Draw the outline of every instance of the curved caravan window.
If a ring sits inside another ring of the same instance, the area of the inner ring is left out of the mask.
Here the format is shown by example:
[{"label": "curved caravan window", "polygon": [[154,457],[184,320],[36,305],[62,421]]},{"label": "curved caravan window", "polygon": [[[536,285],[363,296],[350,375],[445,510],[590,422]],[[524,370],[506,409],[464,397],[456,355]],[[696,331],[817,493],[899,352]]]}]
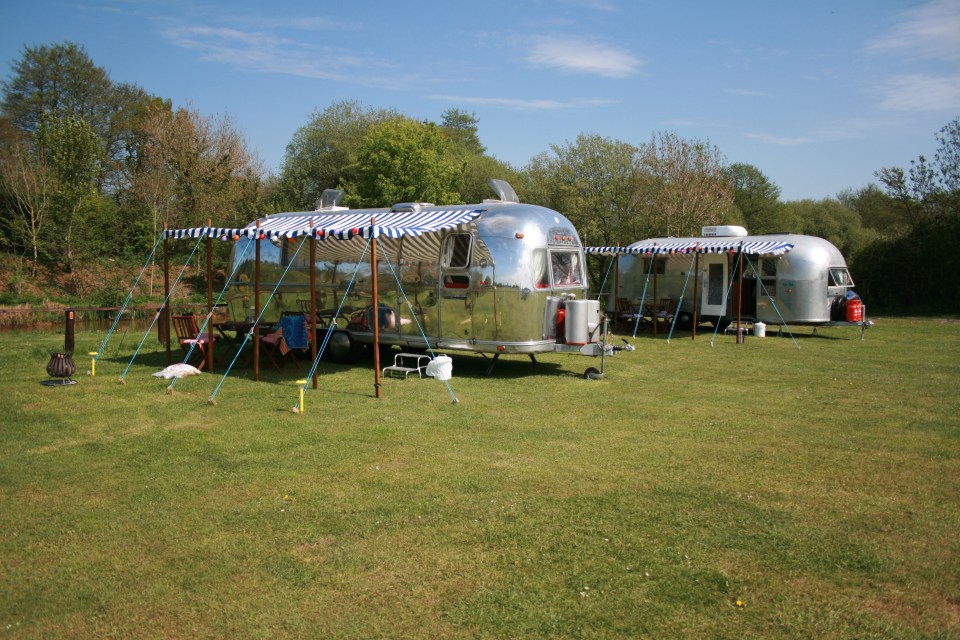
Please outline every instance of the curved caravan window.
[{"label": "curved caravan window", "polygon": [[830,279],[829,286],[845,286],[850,287],[855,286],[847,268],[843,267],[831,267],[829,270]]},{"label": "curved caravan window", "polygon": [[468,289],[470,285],[470,277],[467,271],[471,265],[472,245],[472,236],[467,233],[453,233],[446,236],[443,243],[441,255],[441,265],[444,271],[442,286],[448,289]]},{"label": "curved caravan window", "polygon": [[554,287],[579,287],[583,285],[583,273],[581,257],[579,252],[571,251],[553,251],[551,254],[551,267]]},{"label": "curved caravan window", "polygon": [[452,233],[445,237],[442,254],[442,266],[446,269],[466,269],[470,267],[471,257],[471,244],[472,238],[470,234],[462,233]]}]

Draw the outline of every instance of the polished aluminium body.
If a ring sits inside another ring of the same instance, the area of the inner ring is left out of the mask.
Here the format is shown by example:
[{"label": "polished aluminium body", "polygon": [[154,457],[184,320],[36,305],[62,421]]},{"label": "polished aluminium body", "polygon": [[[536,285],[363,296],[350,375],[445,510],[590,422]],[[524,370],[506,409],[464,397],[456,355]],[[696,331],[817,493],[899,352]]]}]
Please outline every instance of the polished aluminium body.
[{"label": "polished aluminium body", "polygon": [[[460,206],[482,211],[474,221],[443,232],[378,240],[379,342],[387,345],[481,352],[531,354],[561,351],[579,351],[587,355],[600,355],[600,303],[587,299],[583,246],[570,220],[550,209],[512,201],[486,201],[481,204]],[[372,274],[369,252],[363,255],[364,239],[358,238],[317,241],[316,306],[331,322],[331,354],[334,360],[348,360],[356,344],[372,343]],[[278,283],[277,291],[262,314],[265,321],[275,320],[283,313],[310,310],[309,250],[303,246],[298,252],[294,241],[263,239],[261,243],[260,289],[263,301]],[[242,238],[235,243],[234,261],[240,261],[226,297],[232,320],[252,319],[257,310],[253,308],[254,251],[244,244],[257,241]],[[366,213],[372,218],[392,209],[344,210],[349,214]],[[411,204],[394,206],[429,212],[439,206]],[[277,214],[301,216],[305,213]]]},{"label": "polished aluminium body", "polygon": [[[690,323],[696,299],[698,317],[705,321],[729,322],[741,319],[774,324],[794,324],[823,325],[841,321],[840,305],[854,285],[843,256],[833,244],[819,237],[788,233],[749,235],[740,227],[726,227],[734,230],[732,239],[750,243],[770,242],[791,244],[792,249],[781,255],[744,255],[742,277],[738,269],[738,255],[736,251],[703,254],[698,257],[698,283],[688,276],[694,265],[693,252],[656,257],[663,264],[651,266],[649,256],[627,255],[620,257],[617,296],[639,302],[646,282],[646,299],[652,302],[655,278],[657,298],[683,299],[677,311],[679,322]],[[664,242],[687,242],[692,245],[718,240],[718,235],[684,238],[663,238]],[[651,238],[629,246],[647,245],[660,239]]]}]

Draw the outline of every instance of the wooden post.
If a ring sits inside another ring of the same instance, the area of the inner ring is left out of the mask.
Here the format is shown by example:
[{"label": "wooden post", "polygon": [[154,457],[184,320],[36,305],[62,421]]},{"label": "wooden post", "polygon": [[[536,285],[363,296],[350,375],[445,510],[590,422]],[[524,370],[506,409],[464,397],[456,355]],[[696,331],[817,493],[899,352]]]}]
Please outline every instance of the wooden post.
[{"label": "wooden post", "polygon": [[695,279],[694,290],[694,299],[692,321],[692,339],[695,340],[697,331],[699,298],[698,288],[699,280],[699,265],[700,245],[698,243],[695,249],[694,274]]},{"label": "wooden post", "polygon": [[211,220],[207,219],[207,226],[208,230],[206,240],[207,264],[207,358],[208,372],[214,373],[214,338],[213,333],[214,329],[213,324],[213,300],[212,279],[213,275],[212,262],[212,240],[209,234],[209,229],[211,225]]},{"label": "wooden post", "polygon": [[654,339],[657,335],[658,329],[658,311],[657,306],[658,302],[657,295],[657,269],[656,264],[658,251],[654,249],[651,266],[654,278],[653,283],[653,302],[652,307],[653,311],[652,313],[653,333]]},{"label": "wooden post", "polygon": [[253,351],[254,381],[259,381],[259,342],[260,293],[261,239],[260,224],[259,219],[256,224],[255,265],[254,290],[254,325],[252,329]]},{"label": "wooden post", "polygon": [[167,230],[167,225],[165,222],[164,227],[163,254],[164,270],[164,304],[161,308],[161,315],[160,322],[163,323],[166,339],[166,355],[167,367],[172,364],[171,342],[170,335],[170,324],[169,301],[170,292],[169,273],[169,256],[168,239],[166,234]]},{"label": "wooden post", "polygon": [[371,265],[372,269],[373,309],[373,351],[375,375],[375,397],[380,399],[381,395],[380,365],[379,350],[379,308],[378,285],[377,239],[374,231],[375,217],[371,217]]},{"label": "wooden post", "polygon": [[738,343],[740,339],[742,316],[742,293],[743,277],[742,250],[743,243],[741,240],[737,256],[738,285],[737,316],[737,329]]},{"label": "wooden post", "polygon": [[[314,226],[314,222],[311,218],[310,225],[310,243],[309,247],[310,257],[310,286],[311,296],[310,300],[311,314],[311,337],[310,341],[311,345],[311,362],[315,364],[317,357],[317,329],[316,286],[316,274],[315,270],[316,262],[316,242]],[[317,390],[318,384],[318,375],[315,367],[312,378],[312,388]]]}]

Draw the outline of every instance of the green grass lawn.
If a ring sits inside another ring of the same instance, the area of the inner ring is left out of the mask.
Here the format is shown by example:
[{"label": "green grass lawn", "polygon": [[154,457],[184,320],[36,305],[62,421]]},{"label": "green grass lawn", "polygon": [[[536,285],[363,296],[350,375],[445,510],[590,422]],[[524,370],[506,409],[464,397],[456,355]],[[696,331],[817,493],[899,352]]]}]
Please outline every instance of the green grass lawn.
[{"label": "green grass lawn", "polygon": [[736,345],[733,336],[635,340],[637,350],[607,360],[604,380],[586,381],[581,373],[600,362],[575,355],[505,358],[489,378],[482,357],[454,354],[454,405],[443,383],[430,379],[385,379],[380,400],[374,398],[371,366],[320,365],[320,389],[307,391],[304,415],[291,413],[306,366],[254,382],[246,372],[226,379],[213,406],[206,401],[221,378],[207,374],[179,381],[173,394],[152,373],[166,364],[152,337],[121,385],[117,383],[139,338],[113,339],[93,378],[83,374],[104,333],[77,333],[78,385],[58,388],[40,386],[51,351],[63,347],[56,333],[0,333],[0,637],[23,638],[677,638],[949,638],[960,634],[960,323],[930,319],[880,318],[862,342],[855,329],[798,330],[796,341],[771,336]]}]

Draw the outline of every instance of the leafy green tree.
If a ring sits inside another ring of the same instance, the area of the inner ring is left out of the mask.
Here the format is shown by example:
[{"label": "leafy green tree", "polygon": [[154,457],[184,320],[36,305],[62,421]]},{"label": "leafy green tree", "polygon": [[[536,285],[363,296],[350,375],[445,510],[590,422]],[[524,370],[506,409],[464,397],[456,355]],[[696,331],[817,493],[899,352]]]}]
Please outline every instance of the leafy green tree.
[{"label": "leafy green tree", "polygon": [[344,182],[356,181],[357,176],[350,171],[357,166],[359,150],[367,132],[373,125],[401,117],[397,111],[378,109],[366,109],[357,101],[340,101],[332,104],[324,110],[313,114],[308,124],[297,130],[287,147],[283,165],[272,195],[277,207],[283,209],[313,209],[325,189],[335,187]]},{"label": "leafy green tree", "polygon": [[910,230],[910,221],[901,202],[882,191],[875,183],[857,190],[846,190],[838,194],[838,200],[845,206],[855,212],[860,216],[862,226],[866,229],[871,229],[877,232],[881,237],[900,237]]},{"label": "leafy green tree", "polygon": [[54,173],[49,169],[45,158],[38,150],[35,135],[27,136],[19,132],[4,139],[0,149],[0,179],[5,207],[3,220],[16,248],[21,248],[32,256],[31,276],[36,277],[40,259],[46,256],[44,241],[52,200],[56,192]]},{"label": "leafy green tree", "polygon": [[522,178],[520,172],[508,164],[488,155],[465,155],[463,159],[463,170],[462,179],[457,189],[465,203],[479,203],[488,198],[495,197],[489,185],[490,178],[497,178],[505,180],[517,189],[521,187]]},{"label": "leafy green tree", "polygon": [[38,148],[55,180],[54,212],[59,234],[58,250],[63,256],[68,273],[73,273],[75,248],[73,234],[83,203],[96,195],[96,179],[100,171],[100,141],[89,125],[80,118],[72,115],[56,117],[49,112],[41,115],[36,134]]},{"label": "leafy green tree", "polygon": [[911,161],[909,169],[905,170],[899,167],[885,167],[876,172],[876,176],[889,195],[900,202],[911,219],[911,223],[916,224],[923,218],[956,215],[960,212],[960,116],[943,127],[935,136],[939,144],[932,163],[923,155]]},{"label": "leafy green tree", "polygon": [[726,172],[732,184],[734,204],[741,215],[745,226],[752,233],[756,234],[779,231],[777,226],[781,213],[780,188],[756,167],[745,163],[735,163],[726,168]]},{"label": "leafy green tree", "polygon": [[43,115],[51,113],[61,117],[72,116],[84,119],[98,135],[109,128],[109,110],[103,99],[112,92],[112,84],[105,70],[95,65],[82,46],[71,42],[49,46],[25,47],[21,58],[13,64],[13,78],[2,82],[3,96],[2,109],[22,131],[32,132],[38,129]]},{"label": "leafy green tree", "polygon": [[462,150],[464,154],[471,156],[483,156],[486,150],[479,140],[478,131],[479,121],[473,113],[468,113],[452,107],[442,114],[441,128],[447,133],[456,149]]},{"label": "leafy green tree", "polygon": [[460,194],[456,190],[461,181],[463,164],[452,151],[449,139],[437,125],[422,123],[407,119],[393,119],[371,126],[364,137],[358,153],[357,163],[350,170],[356,181],[345,181],[340,184],[347,194],[343,203],[356,207],[372,207],[387,206],[401,202],[431,202],[437,204],[449,204],[461,202]]},{"label": "leafy green tree", "polygon": [[59,118],[71,117],[83,120],[96,135],[100,143],[100,171],[97,177],[97,188],[120,199],[129,183],[130,166],[138,160],[139,126],[148,106],[160,100],[132,83],[112,83],[106,70],[95,65],[81,45],[68,42],[61,44],[25,47],[20,59],[12,64],[12,76],[2,82],[2,111],[18,129],[28,133],[36,131],[44,114]]},{"label": "leafy green tree", "polygon": [[607,245],[632,242],[645,231],[645,223],[637,206],[645,194],[637,169],[637,148],[625,142],[609,139],[596,134],[579,134],[575,141],[560,145],[551,145],[551,151],[542,153],[532,158],[526,169],[528,199],[561,212],[569,218],[583,238],[590,244]]},{"label": "leafy green tree", "polygon": [[871,242],[877,239],[878,235],[875,231],[863,229],[859,215],[836,199],[828,198],[819,201],[808,199],[789,202],[783,206],[788,217],[794,221],[795,227],[781,230],[820,237],[830,241],[847,257],[854,255]]},{"label": "leafy green tree", "polygon": [[719,149],[707,142],[683,139],[673,133],[660,133],[654,135],[649,143],[640,146],[641,171],[653,180],[646,181],[650,189],[645,199],[645,214],[651,226],[658,234],[676,236],[699,235],[702,226],[718,223],[727,215],[734,201],[733,189],[725,168],[725,161]]}]

